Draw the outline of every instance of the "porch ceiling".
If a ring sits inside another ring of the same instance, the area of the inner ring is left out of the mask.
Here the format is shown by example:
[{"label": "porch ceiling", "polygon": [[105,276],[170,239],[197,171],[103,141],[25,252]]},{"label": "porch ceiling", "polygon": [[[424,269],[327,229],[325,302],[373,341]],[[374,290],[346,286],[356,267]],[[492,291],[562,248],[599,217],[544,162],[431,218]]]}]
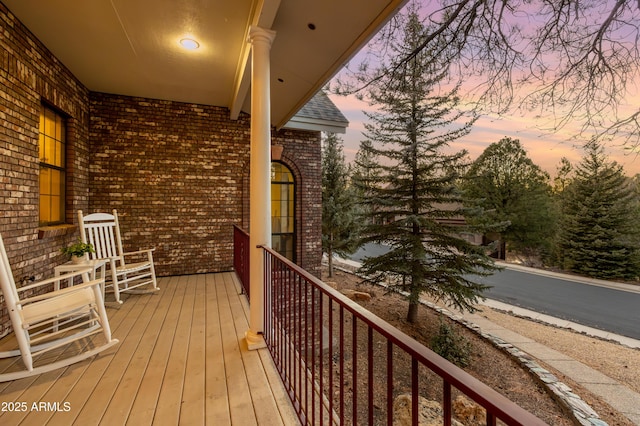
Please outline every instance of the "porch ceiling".
[{"label": "porch ceiling", "polygon": [[[281,127],[316,93],[406,0],[169,0],[101,0],[87,1],[67,0],[48,1],[34,0],[1,0],[74,74],[86,86],[93,91],[229,107],[233,118],[241,111],[250,112],[249,76],[250,72],[249,49],[246,42],[249,25],[273,29],[277,34],[271,52],[272,59],[271,70],[272,124]],[[197,51],[188,51],[179,46],[179,39],[191,36],[201,44]]]}]

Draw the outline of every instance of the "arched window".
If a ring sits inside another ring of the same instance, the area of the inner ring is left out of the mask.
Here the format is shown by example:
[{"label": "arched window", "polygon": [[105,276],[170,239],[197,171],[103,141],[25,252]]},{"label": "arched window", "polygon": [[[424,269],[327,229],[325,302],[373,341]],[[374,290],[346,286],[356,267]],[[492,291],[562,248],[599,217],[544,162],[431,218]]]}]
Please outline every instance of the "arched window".
[{"label": "arched window", "polygon": [[272,245],[273,249],[295,263],[295,225],[294,221],[295,217],[295,184],[293,175],[290,169],[280,162],[271,162],[271,213],[272,235]]}]

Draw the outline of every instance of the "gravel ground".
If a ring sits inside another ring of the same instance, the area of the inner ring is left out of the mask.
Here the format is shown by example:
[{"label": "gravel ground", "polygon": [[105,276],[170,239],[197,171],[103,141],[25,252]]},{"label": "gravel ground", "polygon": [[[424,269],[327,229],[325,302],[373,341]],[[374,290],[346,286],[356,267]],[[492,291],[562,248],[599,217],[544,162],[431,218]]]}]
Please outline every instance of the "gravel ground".
[{"label": "gravel ground", "polygon": [[521,318],[489,308],[483,306],[481,315],[495,323],[536,341],[573,358],[608,376],[635,391],[640,393],[640,350],[629,348],[613,342],[591,337],[572,331]]}]

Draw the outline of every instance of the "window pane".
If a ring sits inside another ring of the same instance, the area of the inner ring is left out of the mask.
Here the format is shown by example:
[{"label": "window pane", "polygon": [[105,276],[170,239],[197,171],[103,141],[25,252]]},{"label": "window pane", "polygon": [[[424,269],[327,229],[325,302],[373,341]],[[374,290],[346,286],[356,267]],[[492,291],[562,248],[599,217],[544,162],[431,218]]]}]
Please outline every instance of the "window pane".
[{"label": "window pane", "polygon": [[62,191],[61,182],[62,174],[60,171],[56,170],[52,170],[51,173],[51,190],[50,195],[60,196],[62,195]]},{"label": "window pane", "polygon": [[278,239],[278,252],[289,259],[293,259],[293,255],[294,251],[293,246],[293,236],[289,234],[284,235],[280,235]]},{"label": "window pane", "polygon": [[293,183],[293,176],[289,169],[284,165],[280,163],[272,163],[271,169],[272,175],[272,182],[286,182]]},{"label": "window pane", "polygon": [[289,204],[289,210],[287,220],[287,232],[293,233],[294,231],[294,219],[293,221],[294,215],[294,202],[293,198],[291,198],[288,204]]},{"label": "window pane", "polygon": [[61,200],[61,196],[52,196],[51,199],[51,209],[49,222],[52,223],[61,222],[62,220],[61,208],[62,208]]},{"label": "window pane", "polygon": [[294,258],[293,257],[294,249],[293,250],[294,244],[294,239],[293,235],[285,235],[287,236],[283,236],[285,241],[285,245],[287,256],[290,259]]},{"label": "window pane", "polygon": [[61,142],[57,141],[55,143],[55,160],[54,165],[58,166],[59,167],[64,167],[64,146]]},{"label": "window pane", "polygon": [[282,254],[282,250],[281,252],[282,245],[281,240],[282,236],[280,235],[272,235],[272,239],[271,243],[273,250],[275,250],[277,252]]},{"label": "window pane", "polygon": [[51,169],[45,168],[41,168],[40,171],[40,192],[41,196],[44,195],[49,195],[51,194],[50,190],[51,186]]},{"label": "window pane", "polygon": [[39,210],[40,223],[49,223],[50,221],[49,219],[51,215],[50,204],[50,196],[41,194],[40,197],[40,212]]},{"label": "window pane", "polygon": [[44,162],[51,165],[55,165],[55,142],[51,137],[47,136],[46,135],[44,139],[45,145],[44,152],[45,150],[45,156],[43,162]]},{"label": "window pane", "polygon": [[293,222],[292,217],[284,217],[282,218],[281,219],[281,224],[282,232],[286,232],[291,233],[293,232]]},{"label": "window pane", "polygon": [[274,250],[287,258],[292,260],[294,256],[294,239],[293,235],[287,234],[281,235],[272,235],[272,246]]},{"label": "window pane", "polygon": [[280,178],[280,172],[279,174],[278,168],[273,165],[272,166],[272,170],[271,174],[272,178],[272,182],[278,182],[280,181],[279,176]]}]

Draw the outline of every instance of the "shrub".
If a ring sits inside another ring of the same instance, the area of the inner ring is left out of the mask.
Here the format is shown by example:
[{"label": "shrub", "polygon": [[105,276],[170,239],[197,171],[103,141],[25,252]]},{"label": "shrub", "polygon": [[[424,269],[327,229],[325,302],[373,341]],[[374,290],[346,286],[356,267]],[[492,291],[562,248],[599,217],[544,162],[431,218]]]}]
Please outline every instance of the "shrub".
[{"label": "shrub", "polygon": [[453,327],[440,319],[440,324],[438,332],[431,340],[431,348],[434,352],[458,366],[464,368],[470,363],[471,343],[463,336],[457,333]]}]

